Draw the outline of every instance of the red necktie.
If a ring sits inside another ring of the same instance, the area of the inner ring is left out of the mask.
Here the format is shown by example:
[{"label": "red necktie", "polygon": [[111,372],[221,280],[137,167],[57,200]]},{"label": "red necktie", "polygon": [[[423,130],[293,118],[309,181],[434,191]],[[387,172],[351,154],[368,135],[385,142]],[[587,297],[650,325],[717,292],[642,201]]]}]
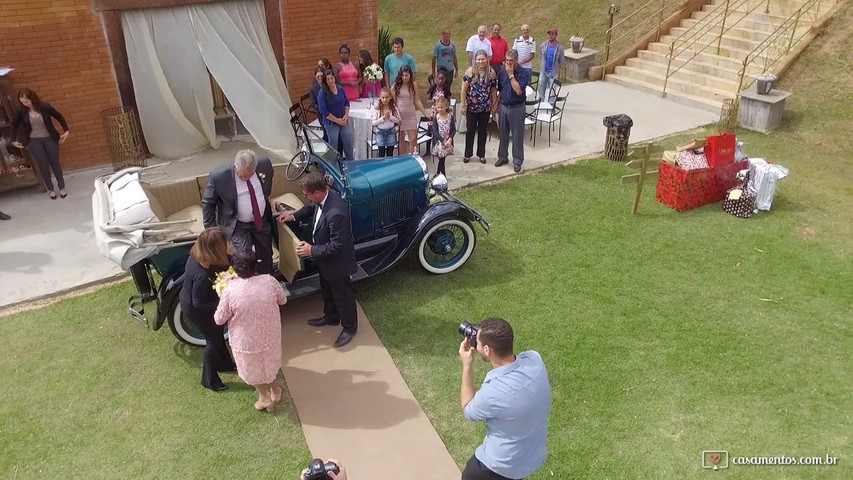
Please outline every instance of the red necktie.
[{"label": "red necktie", "polygon": [[259,231],[262,227],[263,223],[261,214],[253,185],[252,184],[252,180],[251,178],[247,181],[248,191],[250,196],[254,221],[255,229]]}]

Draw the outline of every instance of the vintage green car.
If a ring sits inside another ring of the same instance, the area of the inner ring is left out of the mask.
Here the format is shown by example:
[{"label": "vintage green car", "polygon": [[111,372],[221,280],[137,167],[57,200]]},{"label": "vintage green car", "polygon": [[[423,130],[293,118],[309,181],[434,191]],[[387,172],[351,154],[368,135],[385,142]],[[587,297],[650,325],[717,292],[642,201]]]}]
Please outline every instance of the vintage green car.
[{"label": "vintage green car", "polygon": [[[336,189],[349,204],[358,270],[351,278],[356,281],[383,273],[414,252],[423,268],[434,274],[450,273],[463,265],[474,251],[477,239],[472,223],[477,222],[488,232],[490,225],[482,215],[451,194],[445,184],[430,183],[425,162],[418,155],[351,161],[343,161],[336,151],[309,129],[299,126],[300,150],[287,165],[275,165],[271,203],[278,210],[303,206],[298,178],[310,169],[324,173],[331,188]],[[93,200],[96,240],[102,253],[130,272],[138,291],[127,303],[130,315],[156,331],[167,321],[176,338],[193,345],[204,345],[204,337],[181,311],[179,293],[183,285],[183,271],[189,249],[203,228],[201,198],[208,181],[208,175],[171,181],[147,182],[145,169],[133,168],[96,179]],[[314,262],[298,257],[295,246],[302,240],[310,240],[310,225],[278,225],[275,263],[278,276],[292,299],[320,291],[318,271]],[[143,200],[131,206],[140,210],[129,213],[115,193],[125,188],[140,192]],[[145,313],[145,303],[157,301],[157,314],[150,322]]]}]

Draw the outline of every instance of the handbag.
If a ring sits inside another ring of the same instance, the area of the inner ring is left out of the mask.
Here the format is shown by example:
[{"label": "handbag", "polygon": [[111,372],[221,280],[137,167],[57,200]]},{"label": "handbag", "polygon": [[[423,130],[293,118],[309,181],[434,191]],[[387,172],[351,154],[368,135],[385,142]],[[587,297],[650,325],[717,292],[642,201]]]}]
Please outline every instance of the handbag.
[{"label": "handbag", "polygon": [[738,173],[738,177],[742,180],[739,185],[728,190],[725,198],[722,203],[722,209],[726,212],[739,218],[749,218],[755,213],[755,195],[750,193],[747,187],[749,183],[749,170],[745,170]]}]

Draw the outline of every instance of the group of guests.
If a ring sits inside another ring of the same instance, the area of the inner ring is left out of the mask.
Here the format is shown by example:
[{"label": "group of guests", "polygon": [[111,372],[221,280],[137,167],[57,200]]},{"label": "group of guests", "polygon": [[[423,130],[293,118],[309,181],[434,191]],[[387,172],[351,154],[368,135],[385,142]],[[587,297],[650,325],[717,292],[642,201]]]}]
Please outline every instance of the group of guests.
[{"label": "group of guests", "polygon": [[[201,385],[214,391],[227,390],[218,373],[236,370],[241,379],[256,388],[258,396],[255,406],[257,410],[273,411],[282,394],[276,380],[281,363],[280,306],[286,303],[286,293],[272,274],[272,247],[273,229],[277,227],[269,197],[272,190],[274,171],[268,158],[257,158],[252,150],[242,150],[236,154],[233,164],[225,165],[212,171],[202,199],[204,230],[192,248],[187,261],[180,298],[182,310],[204,335],[206,343]],[[333,345],[339,349],[351,342],[357,331],[357,307],[350,277],[357,269],[348,208],[345,201],[327,185],[320,173],[308,173],[300,182],[302,194],[310,202],[298,211],[278,216],[279,223],[310,221],[313,225],[310,241],[299,242],[297,254],[316,262],[324,305],[323,315],[308,322],[313,327],[341,325],[342,331]],[[213,288],[217,274],[226,270],[233,267],[238,278],[230,281],[220,299]],[[233,361],[226,345],[224,329],[227,325]]]},{"label": "group of guests", "polygon": [[[350,50],[348,45],[340,46],[341,61],[333,66],[324,58],[318,62],[310,97],[322,120],[326,135],[331,145],[338,145],[345,159],[353,159],[352,147],[353,137],[351,128],[348,124],[350,101],[368,97],[378,97],[379,101],[372,110],[372,120],[375,131],[374,140],[380,157],[392,155],[396,146],[399,154],[416,153],[420,114],[430,122],[432,153],[438,160],[437,173],[445,174],[445,159],[454,153],[455,119],[449,108],[452,95],[451,87],[460,71],[456,46],[451,37],[451,29],[445,29],[433,50],[427,97],[430,102],[429,111],[423,106],[415,77],[417,67],[414,57],[404,51],[404,40],[398,37],[393,40],[393,52],[384,59],[384,85],[364,80],[364,70],[375,63],[367,50],[360,51],[357,65],[349,60]],[[564,63],[564,49],[558,39],[558,29],[550,28],[547,32],[548,38],[539,45],[530,34],[530,25],[522,25],[521,34],[510,43],[501,34],[501,24],[493,24],[490,36],[485,25],[479,26],[477,32],[468,39],[466,46],[467,59],[460,89],[461,112],[467,124],[463,162],[468,163],[475,154],[481,163],[486,163],[485,150],[488,124],[493,116],[497,117],[499,140],[497,167],[508,164],[510,159],[509,144],[512,136],[511,158],[515,172],[520,172],[524,159],[523,130],[524,126],[526,91],[534,74],[534,66],[538,59],[538,98],[553,102],[552,87]]]}]

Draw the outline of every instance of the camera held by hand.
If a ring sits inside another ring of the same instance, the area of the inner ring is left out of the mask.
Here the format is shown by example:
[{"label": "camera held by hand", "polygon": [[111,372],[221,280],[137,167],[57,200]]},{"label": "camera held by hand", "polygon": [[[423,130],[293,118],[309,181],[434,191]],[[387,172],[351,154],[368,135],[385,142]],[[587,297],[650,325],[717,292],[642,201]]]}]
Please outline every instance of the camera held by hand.
[{"label": "camera held by hand", "polygon": [[459,331],[464,337],[468,338],[470,346],[476,349],[477,345],[477,335],[479,327],[478,325],[467,323],[469,322],[462,322],[459,327]]},{"label": "camera held by hand", "polygon": [[329,478],[327,474],[330,472],[335,474],[339,474],[339,467],[333,462],[324,462],[318,458],[314,458],[309,464],[305,476],[305,480],[325,480]]}]

